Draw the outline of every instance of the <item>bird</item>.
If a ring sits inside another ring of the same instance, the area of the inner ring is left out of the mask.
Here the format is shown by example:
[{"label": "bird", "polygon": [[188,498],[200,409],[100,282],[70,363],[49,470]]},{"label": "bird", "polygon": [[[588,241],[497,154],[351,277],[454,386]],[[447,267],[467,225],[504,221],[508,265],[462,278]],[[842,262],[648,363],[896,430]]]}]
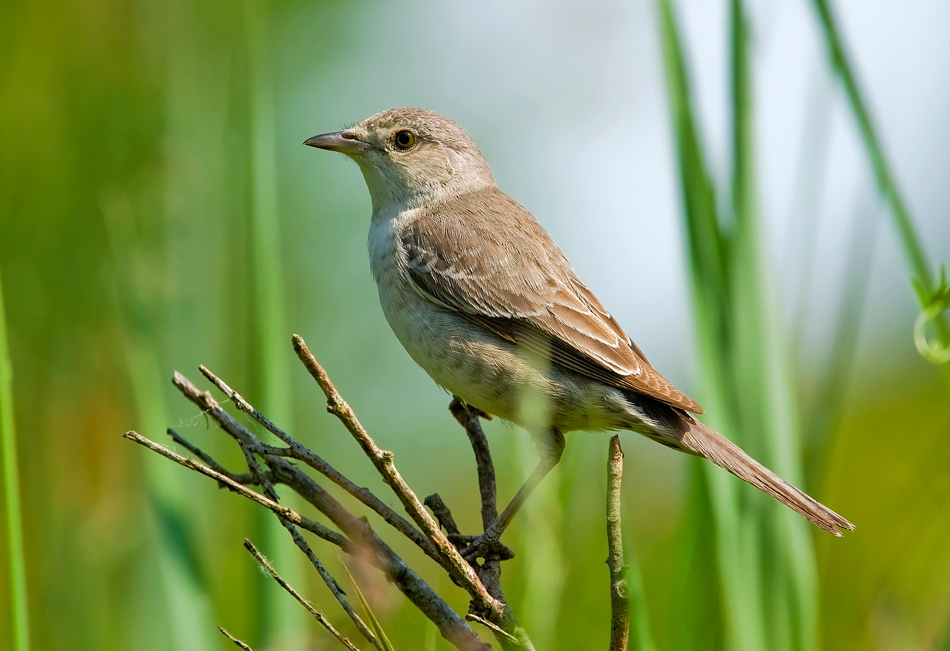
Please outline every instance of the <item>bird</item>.
[{"label": "bird", "polygon": [[[473,544],[475,548],[498,540],[530,494],[562,457],[567,431],[630,430],[680,452],[704,458],[766,493],[835,537],[855,525],[755,461],[737,445],[698,420],[700,405],[665,379],[586,285],[537,219],[498,187],[488,163],[469,133],[452,120],[425,108],[396,108],[379,112],[346,129],[307,138],[304,145],[345,154],[359,165],[373,204],[368,239],[370,265],[385,318],[410,357],[439,385],[471,407],[527,428],[538,443],[541,461],[497,519]],[[538,409],[525,408],[529,396]]]}]

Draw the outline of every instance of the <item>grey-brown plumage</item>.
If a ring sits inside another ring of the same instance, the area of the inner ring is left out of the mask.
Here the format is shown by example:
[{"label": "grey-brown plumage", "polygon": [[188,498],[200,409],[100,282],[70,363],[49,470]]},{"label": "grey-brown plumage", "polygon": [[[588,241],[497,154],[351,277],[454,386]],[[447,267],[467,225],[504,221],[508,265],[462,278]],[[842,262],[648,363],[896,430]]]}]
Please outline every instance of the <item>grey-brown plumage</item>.
[{"label": "grey-brown plumage", "polygon": [[[703,413],[698,404],[674,387],[650,366],[641,352],[594,295],[580,281],[563,253],[559,250],[539,223],[524,209],[496,187],[487,187],[431,204],[401,233],[401,242],[408,259],[408,273],[413,282],[434,301],[447,306],[508,341],[528,347],[541,355],[551,354],[551,362],[621,389],[634,390],[695,413]],[[505,215],[504,229],[497,226],[497,215]]]},{"label": "grey-brown plumage", "polygon": [[[499,536],[532,489],[560,459],[564,431],[624,429],[636,431],[677,450],[704,457],[774,497],[831,534],[854,527],[850,523],[755,462],[737,446],[694,419],[690,413],[702,413],[701,407],[660,375],[606,309],[576,275],[570,263],[531,214],[497,188],[487,163],[467,132],[449,119],[423,109],[394,109],[374,115],[347,130],[313,137],[304,144],[345,153],[359,163],[374,203],[368,244],[371,263],[385,317],[408,352],[439,384],[480,410],[546,433],[541,463],[489,533]],[[526,395],[546,406],[543,426],[525,405]]]}]

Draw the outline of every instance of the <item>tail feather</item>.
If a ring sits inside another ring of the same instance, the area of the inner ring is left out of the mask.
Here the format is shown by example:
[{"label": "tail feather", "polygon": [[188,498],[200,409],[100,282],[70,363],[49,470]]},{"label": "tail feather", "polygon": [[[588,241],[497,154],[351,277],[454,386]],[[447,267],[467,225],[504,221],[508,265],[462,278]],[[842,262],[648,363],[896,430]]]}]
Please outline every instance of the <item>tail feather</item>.
[{"label": "tail feather", "polygon": [[855,527],[852,523],[803,492],[788,483],[753,459],[738,446],[708,427],[690,418],[689,431],[683,434],[680,443],[690,451],[709,460],[741,479],[756,487],[804,517],[820,528],[836,536],[841,537],[841,530],[853,531]]}]

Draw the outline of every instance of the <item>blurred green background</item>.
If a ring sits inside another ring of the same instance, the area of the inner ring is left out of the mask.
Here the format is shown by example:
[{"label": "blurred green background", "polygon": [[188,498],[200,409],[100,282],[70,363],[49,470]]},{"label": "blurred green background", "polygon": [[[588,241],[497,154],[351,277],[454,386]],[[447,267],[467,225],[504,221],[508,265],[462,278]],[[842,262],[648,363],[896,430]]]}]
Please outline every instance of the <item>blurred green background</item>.
[{"label": "blurred green background", "polygon": [[[232,649],[213,629],[222,625],[257,649],[335,648],[335,642],[299,614],[299,606],[259,574],[240,544],[247,535],[354,641],[352,627],[280,534],[250,505],[120,439],[127,428],[159,440],[169,425],[237,470],[241,456],[167,381],[176,368],[194,379],[202,362],[303,442],[395,505],[291,353],[290,333],[301,333],[381,447],[394,450],[400,470],[421,496],[439,490],[468,530],[478,523],[474,470],[465,438],[446,410],[449,398],[403,352],[382,319],[364,252],[370,202],[356,166],[340,157],[305,149],[301,141],[392,106],[421,105],[446,113],[471,131],[492,165],[501,187],[534,212],[662,373],[706,405],[715,425],[859,526],[840,541],[791,519],[737,481],[626,433],[625,524],[634,568],[637,635],[644,649],[950,649],[950,463],[947,371],[919,357],[910,334],[919,309],[891,211],[880,197],[867,148],[826,53],[826,35],[810,2],[748,3],[663,2],[381,3],[143,0],[5,2],[0,27],[0,265],[13,383],[31,637],[34,649]],[[950,88],[946,81],[950,11],[941,3],[853,2],[833,3],[845,48],[929,264],[950,260]],[[508,534],[519,556],[505,568],[508,597],[540,649],[605,648],[608,630],[603,503],[607,436],[571,434],[564,460]],[[359,579],[397,649],[448,648],[392,587],[367,570]],[[526,433],[493,421],[488,427],[504,496],[512,494],[536,458]],[[462,610],[467,600],[418,554],[404,552]],[[0,618],[0,649],[13,642],[12,617]],[[317,546],[326,564],[342,578],[334,550]],[[14,613],[9,592],[2,591],[0,611]]]}]

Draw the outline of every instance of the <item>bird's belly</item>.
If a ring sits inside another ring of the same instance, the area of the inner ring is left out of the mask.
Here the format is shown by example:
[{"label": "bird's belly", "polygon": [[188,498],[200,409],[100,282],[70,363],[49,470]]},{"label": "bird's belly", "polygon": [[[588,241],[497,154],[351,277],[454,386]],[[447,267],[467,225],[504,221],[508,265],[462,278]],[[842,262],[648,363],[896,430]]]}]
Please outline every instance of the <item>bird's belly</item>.
[{"label": "bird's belly", "polygon": [[378,278],[380,302],[386,318],[394,333],[411,357],[440,385],[474,407],[518,424],[530,430],[546,429],[552,426],[562,431],[612,429],[623,425],[625,408],[621,394],[600,383],[552,368],[545,360],[541,360],[485,329],[472,323],[456,312],[443,308],[424,297],[413,288],[409,279],[384,275]]},{"label": "bird's belly", "polygon": [[470,404],[490,413],[514,420],[515,403],[511,395],[515,386],[525,382],[542,380],[540,373],[534,373],[539,377],[531,378],[504,347],[501,340],[471,324],[459,316],[425,299],[409,286],[395,292],[380,282],[380,301],[385,317],[397,338],[415,362],[421,366],[438,384]]}]

